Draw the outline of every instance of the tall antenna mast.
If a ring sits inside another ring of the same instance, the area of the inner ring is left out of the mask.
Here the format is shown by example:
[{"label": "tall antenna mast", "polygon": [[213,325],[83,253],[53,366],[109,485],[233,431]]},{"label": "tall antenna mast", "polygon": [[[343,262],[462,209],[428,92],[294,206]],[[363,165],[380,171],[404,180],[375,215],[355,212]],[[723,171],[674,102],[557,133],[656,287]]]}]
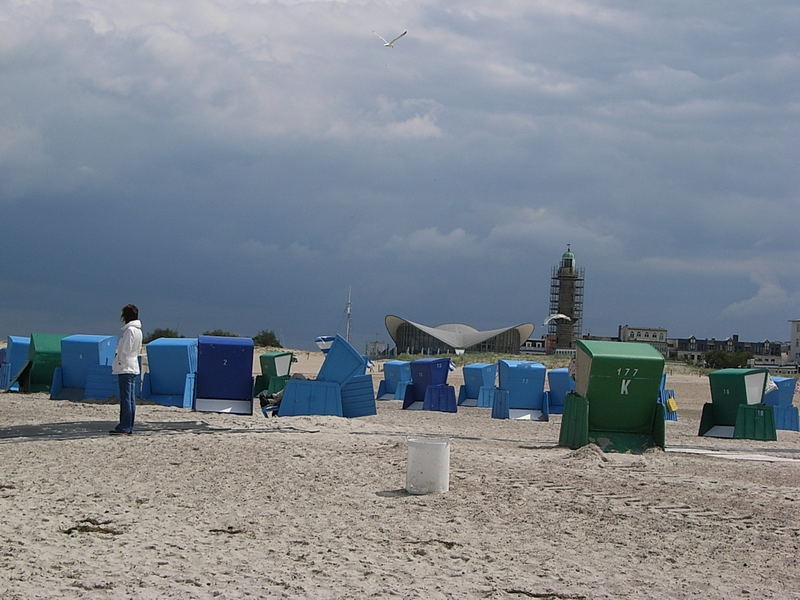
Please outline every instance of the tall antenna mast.
[{"label": "tall antenna mast", "polygon": [[346,334],[345,339],[350,343],[351,321],[351,285],[348,289],[348,298],[345,310],[346,318]]}]

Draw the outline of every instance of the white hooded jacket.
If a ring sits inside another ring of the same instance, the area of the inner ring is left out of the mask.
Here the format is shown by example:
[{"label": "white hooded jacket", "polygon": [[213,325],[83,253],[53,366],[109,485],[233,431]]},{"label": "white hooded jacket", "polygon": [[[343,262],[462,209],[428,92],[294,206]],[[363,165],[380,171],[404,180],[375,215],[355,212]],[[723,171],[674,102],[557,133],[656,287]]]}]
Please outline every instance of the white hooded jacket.
[{"label": "white hooded jacket", "polygon": [[141,350],[143,334],[141,330],[141,321],[137,320],[133,320],[125,324],[122,328],[122,334],[118,341],[116,348],[116,353],[112,369],[112,374],[139,374],[140,372],[138,357]]}]

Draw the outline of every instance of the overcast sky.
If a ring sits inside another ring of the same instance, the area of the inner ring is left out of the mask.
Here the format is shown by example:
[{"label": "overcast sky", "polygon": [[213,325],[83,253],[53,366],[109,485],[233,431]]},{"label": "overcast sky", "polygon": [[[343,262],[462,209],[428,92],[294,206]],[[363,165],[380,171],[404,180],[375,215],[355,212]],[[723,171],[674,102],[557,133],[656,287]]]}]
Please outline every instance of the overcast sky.
[{"label": "overcast sky", "polygon": [[[788,340],[790,319],[800,319],[800,191],[800,4],[796,1],[655,1],[511,0],[405,1],[72,0],[68,2],[0,0],[0,334],[117,332],[120,306],[138,303],[146,332],[166,326],[191,336],[215,327],[246,335],[273,328],[286,346],[312,348],[315,335],[343,332],[348,287],[352,286],[353,341],[388,340],[383,318],[390,313],[429,325],[459,321],[484,330],[533,321],[537,338],[548,313],[550,274],[569,242],[586,275],[583,333],[615,335],[619,324],[667,327],[669,336]],[[373,31],[389,39],[407,28],[409,34],[387,49]]]}]

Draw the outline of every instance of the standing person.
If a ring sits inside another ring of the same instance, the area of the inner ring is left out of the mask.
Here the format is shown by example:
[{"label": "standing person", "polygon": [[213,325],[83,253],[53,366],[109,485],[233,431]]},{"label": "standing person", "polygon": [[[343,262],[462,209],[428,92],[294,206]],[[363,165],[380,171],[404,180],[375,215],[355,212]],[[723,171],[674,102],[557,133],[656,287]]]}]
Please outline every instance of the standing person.
[{"label": "standing person", "polygon": [[138,317],[138,309],[135,305],[129,304],[122,308],[121,319],[124,323],[121,334],[116,347],[116,353],[111,373],[118,375],[120,394],[120,415],[119,424],[108,433],[112,435],[130,435],[133,431],[136,404],[135,395],[135,386],[136,376],[140,374],[139,360],[138,359],[142,344],[142,336],[141,323]]}]

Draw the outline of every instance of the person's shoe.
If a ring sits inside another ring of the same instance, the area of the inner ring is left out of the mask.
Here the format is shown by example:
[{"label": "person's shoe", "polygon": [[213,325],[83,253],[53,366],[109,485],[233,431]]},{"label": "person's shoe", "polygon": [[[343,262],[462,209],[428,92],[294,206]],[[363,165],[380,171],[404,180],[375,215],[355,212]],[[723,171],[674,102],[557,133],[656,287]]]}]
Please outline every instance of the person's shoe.
[{"label": "person's shoe", "polygon": [[133,432],[128,432],[117,430],[115,430],[117,429],[109,431],[110,436],[111,435],[131,435],[132,433]]}]

